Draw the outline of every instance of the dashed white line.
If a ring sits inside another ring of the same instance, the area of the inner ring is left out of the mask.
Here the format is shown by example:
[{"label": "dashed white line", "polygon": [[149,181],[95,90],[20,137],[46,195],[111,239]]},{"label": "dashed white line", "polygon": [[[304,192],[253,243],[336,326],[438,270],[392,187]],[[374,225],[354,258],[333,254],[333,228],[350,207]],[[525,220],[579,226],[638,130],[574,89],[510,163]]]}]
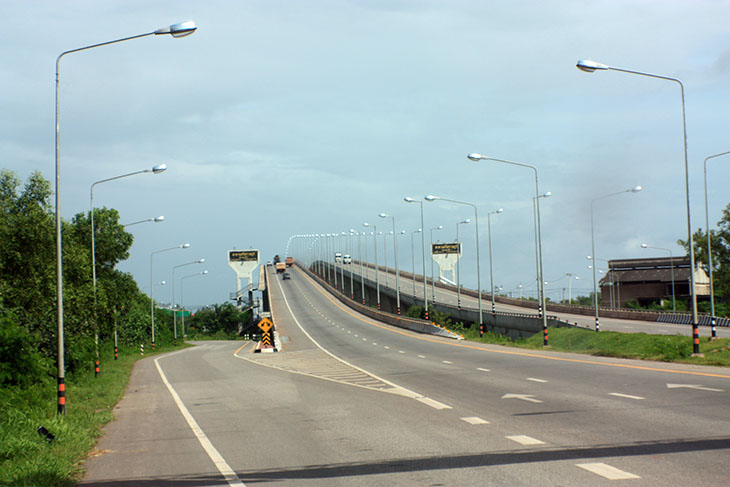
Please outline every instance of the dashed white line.
[{"label": "dashed white line", "polygon": [[491,370],[490,369],[480,368],[475,369],[483,372],[491,372]]},{"label": "dashed white line", "polygon": [[442,363],[447,364],[453,364],[453,362],[444,360],[443,362],[442,360]]},{"label": "dashed white line", "polygon": [[621,470],[604,463],[588,463],[584,464],[575,464],[579,467],[601,476],[610,480],[637,479],[642,478],[638,476]]},{"label": "dashed white line", "polygon": [[418,358],[420,358],[425,359],[426,357],[427,356],[419,355],[418,354]]},{"label": "dashed white line", "polygon": [[390,347],[388,346],[384,346],[385,349],[390,349]]},{"label": "dashed white line", "polygon": [[465,417],[460,419],[470,424],[475,425],[486,424],[490,424],[489,422],[481,418],[477,417]]},{"label": "dashed white line", "polygon": [[541,383],[546,383],[549,381],[545,380],[536,378],[527,378],[528,381],[531,381]]},{"label": "dashed white line", "polygon": [[403,350],[399,351],[399,353],[404,354],[405,354],[405,351],[401,351]]},{"label": "dashed white line", "polygon": [[619,393],[609,393],[609,395],[625,398],[637,400],[642,400],[646,398],[638,396],[637,396]]},{"label": "dashed white line", "polygon": [[523,445],[535,445],[546,444],[541,441],[531,437],[524,435],[516,435],[514,436],[506,436],[505,438],[512,440]]}]

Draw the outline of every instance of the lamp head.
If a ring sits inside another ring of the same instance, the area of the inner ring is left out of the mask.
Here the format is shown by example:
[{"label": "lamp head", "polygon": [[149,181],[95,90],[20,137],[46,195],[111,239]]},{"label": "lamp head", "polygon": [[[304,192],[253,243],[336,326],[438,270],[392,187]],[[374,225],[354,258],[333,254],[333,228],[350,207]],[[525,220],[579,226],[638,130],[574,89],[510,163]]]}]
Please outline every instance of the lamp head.
[{"label": "lamp head", "polygon": [[193,21],[186,21],[171,25],[168,27],[158,29],[153,33],[156,35],[162,35],[169,34],[173,37],[177,38],[184,37],[190,35],[195,32],[197,28]]},{"label": "lamp head", "polygon": [[165,282],[164,280],[160,282],[159,285],[164,285],[166,284],[166,280]]},{"label": "lamp head", "polygon": [[153,217],[153,222],[160,222],[164,221],[165,217],[163,216],[159,216],[154,218]]},{"label": "lamp head", "polygon": [[542,196],[547,198],[548,197],[552,196],[552,192],[549,191],[547,192],[543,195]]},{"label": "lamp head", "polygon": [[390,216],[384,213],[380,213],[378,216],[382,218],[386,218]]},{"label": "lamp head", "polygon": [[196,262],[199,263],[204,263],[205,261],[204,257],[203,259],[202,257],[201,259]]},{"label": "lamp head", "polygon": [[404,201],[408,203],[412,203],[416,201],[414,198],[410,197],[404,197]]},{"label": "lamp head", "polygon": [[208,270],[205,270],[201,272],[201,275],[205,275],[208,274]]},{"label": "lamp head", "polygon": [[440,225],[435,228],[437,229],[443,229],[443,225]]},{"label": "lamp head", "polygon": [[181,248],[185,249],[190,247],[190,244],[189,243],[185,243],[181,245],[180,244],[180,248]]},{"label": "lamp head", "polygon": [[406,231],[405,230],[401,230],[400,233],[401,234],[406,234]]},{"label": "lamp head", "polygon": [[365,227],[369,227],[370,225],[370,224],[366,222],[367,223],[363,223],[364,228]]},{"label": "lamp head", "polygon": [[155,174],[157,174],[165,171],[167,168],[166,164],[163,163],[152,167],[151,171]]},{"label": "lamp head", "polygon": [[642,243],[641,246],[641,248],[648,248],[648,245],[646,243]]},{"label": "lamp head", "polygon": [[631,192],[635,193],[639,192],[643,189],[642,186],[638,185],[636,186],[630,190]]},{"label": "lamp head", "polygon": [[496,210],[496,213],[502,213],[504,210],[504,208],[498,208],[500,209]]},{"label": "lamp head", "polygon": [[477,153],[469,153],[467,156],[468,159],[472,161],[476,162],[485,158],[486,157],[481,154]]},{"label": "lamp head", "polygon": [[597,70],[608,70],[609,66],[589,60],[580,60],[576,63],[576,67],[582,71],[591,73]]},{"label": "lamp head", "polygon": [[426,196],[423,198],[427,201],[433,201],[441,198],[437,197],[439,196],[432,195],[430,194]]}]

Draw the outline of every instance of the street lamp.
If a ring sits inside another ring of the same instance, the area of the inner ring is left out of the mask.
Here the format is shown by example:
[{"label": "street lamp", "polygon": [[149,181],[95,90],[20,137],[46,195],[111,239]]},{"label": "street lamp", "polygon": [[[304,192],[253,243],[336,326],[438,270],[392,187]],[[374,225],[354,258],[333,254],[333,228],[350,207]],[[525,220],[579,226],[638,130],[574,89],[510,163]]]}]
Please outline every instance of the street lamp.
[{"label": "street lamp", "polygon": [[396,279],[396,284],[397,310],[397,314],[400,315],[401,313],[400,295],[399,278],[398,251],[397,239],[397,235],[395,231],[395,220],[394,216],[384,213],[380,213],[378,217],[385,218],[389,218],[392,220],[393,232],[394,254],[394,258]]},{"label": "street lamp", "polygon": [[160,164],[148,169],[133,172],[97,181],[90,186],[90,219],[91,241],[92,267],[92,275],[94,302],[93,316],[94,318],[95,342],[95,378],[98,374],[100,365],[99,346],[98,341],[99,337],[98,328],[97,305],[97,288],[96,271],[95,248],[95,231],[93,201],[94,189],[96,185],[107,182],[143,173],[152,173],[157,174],[165,171],[167,168],[166,164]]},{"label": "street lamp", "polygon": [[375,224],[371,224],[367,223],[363,223],[363,226],[368,227],[372,227],[374,231],[372,232],[373,236],[375,255],[375,266],[377,298],[377,309],[380,310],[381,308],[380,294],[379,277],[379,273],[377,253],[377,228]]},{"label": "street lamp", "polygon": [[667,251],[670,257],[671,280],[672,294],[672,311],[676,311],[675,296],[675,285],[674,272],[673,255],[671,249],[651,246],[645,243],[641,243],[641,248],[648,248]]},{"label": "street lamp", "polygon": [[197,260],[178,265],[173,267],[172,276],[172,307],[173,311],[174,331],[174,342],[177,346],[177,334],[176,319],[177,315],[175,303],[175,271],[177,268],[195,264],[201,264],[205,262],[204,258]]},{"label": "street lamp", "polygon": [[492,251],[491,236],[491,214],[498,214],[504,211],[503,207],[498,209],[492,212],[488,212],[488,239],[489,243],[488,246],[489,250],[490,272],[491,300],[492,300],[492,314],[495,315],[496,313],[495,296],[494,290],[493,271]]},{"label": "street lamp", "polygon": [[159,216],[157,217],[153,217],[146,219],[133,222],[124,224],[121,225],[125,227],[125,228],[134,225],[141,224],[139,223],[153,222],[157,223],[158,222],[163,222],[165,218],[164,216]]},{"label": "street lamp", "polygon": [[415,262],[415,257],[414,244],[413,235],[416,233],[422,233],[422,227],[414,231],[411,231],[411,244],[412,266],[412,273],[413,293],[414,301],[416,296],[416,285]]},{"label": "street lamp", "polygon": [[540,200],[538,177],[538,172],[536,167],[531,165],[489,157],[476,153],[471,153],[467,155],[468,159],[475,162],[483,160],[488,160],[528,168],[534,171],[535,179],[535,194],[536,224],[538,264],[538,282],[539,302],[539,312],[542,316],[544,337],[543,345],[548,346],[548,340],[547,317],[546,319],[547,310],[545,305],[544,284],[542,265],[542,253],[541,234],[540,213],[539,198]]},{"label": "street lamp", "polygon": [[686,122],[685,106],[684,85],[679,79],[636,71],[613,67],[589,60],[579,60],[576,65],[577,68],[583,71],[591,73],[597,70],[609,70],[632,74],[675,82],[679,85],[681,94],[683,134],[686,205],[688,240],[690,259],[690,288],[692,308],[693,352],[693,354],[700,354],[699,339],[699,331],[697,309],[697,299],[695,285],[695,268],[694,245],[691,224],[690,197],[689,192],[689,177]]},{"label": "street lamp", "polygon": [[[208,274],[208,270],[204,270],[204,271],[186,276],[181,277],[180,282],[181,280],[181,308],[183,312],[181,313],[182,325],[182,335],[184,341],[186,334],[185,335],[184,312],[184,280],[191,277],[204,276]],[[174,286],[174,281],[173,284]]]},{"label": "street lamp", "polygon": [[[461,310],[461,298],[460,287],[461,289],[460,280],[460,254],[457,260],[457,308]],[[469,224],[472,220],[468,218],[462,221],[456,223],[456,240],[460,248],[459,237],[459,225],[464,224]]]},{"label": "street lamp", "polygon": [[[186,249],[190,247],[190,243],[185,243],[177,246],[158,250],[151,253],[150,258],[150,283],[154,283],[153,276],[153,256],[156,254],[168,251],[179,249]],[[151,313],[151,327],[152,349],[155,350],[155,334],[154,311],[153,284],[150,284],[150,291]]]},{"label": "street lamp", "polygon": [[[535,251],[536,277],[536,283],[539,294],[540,285],[539,282],[540,266],[540,262],[538,248],[539,247],[538,242],[537,214],[537,202],[539,198],[547,198],[552,196],[552,193],[549,191],[536,197],[532,197],[533,207],[534,240],[535,247]],[[542,313],[540,313],[540,317],[542,317]]]},{"label": "street lamp", "polygon": [[704,161],[704,184],[705,202],[706,224],[707,249],[708,257],[708,263],[710,286],[711,321],[713,339],[717,337],[716,332],[716,321],[715,312],[714,293],[713,272],[711,243],[711,235],[709,225],[708,195],[707,186],[707,164],[708,160],[714,158],[730,154],[730,151],[708,156]]},{"label": "street lamp", "polygon": [[[421,232],[422,248],[422,262],[423,284],[424,306],[424,315],[426,320],[429,320],[428,309],[427,282],[425,264],[425,230]],[[424,229],[423,205],[423,201],[417,200],[411,197],[405,197],[404,201],[408,203],[417,203],[420,205],[421,229]],[[414,279],[415,281],[415,274]]]},{"label": "street lamp", "polygon": [[[592,256],[595,264],[596,255],[595,250],[594,225],[594,203],[599,200],[626,193],[636,193],[642,190],[642,186],[635,186],[635,187],[621,191],[608,194],[592,199],[590,205],[591,229]],[[596,274],[596,265],[592,265],[593,270],[592,275],[593,279],[594,299],[595,327],[596,332],[600,332],[597,287]]]},{"label": "street lamp", "polygon": [[573,279],[578,280],[580,279],[580,277],[571,273],[566,273],[566,277],[567,275],[569,279],[569,304],[572,304],[572,283]]},{"label": "street lamp", "polygon": [[475,216],[474,220],[475,222],[476,247],[477,269],[477,279],[478,309],[480,330],[480,337],[483,336],[484,329],[483,325],[482,306],[482,291],[480,277],[481,277],[480,266],[479,239],[478,213],[477,206],[471,203],[439,197],[432,195],[427,195],[424,199],[428,201],[440,200],[469,206],[473,207]]},{"label": "street lamp", "polygon": [[196,29],[194,21],[186,21],[148,33],[114,40],[87,46],[63,52],[57,57],[55,77],[55,200],[57,289],[58,359],[58,405],[57,410],[58,414],[65,415],[65,377],[64,344],[63,301],[62,235],[62,225],[60,201],[60,108],[59,98],[60,76],[60,61],[64,55],[152,35],[160,35],[169,34],[174,37],[182,37],[192,34]]},{"label": "street lamp", "polygon": [[433,231],[443,229],[443,224],[436,227],[430,228],[430,244],[431,266],[432,292],[432,301],[435,305],[436,300],[435,299],[435,277],[433,263],[434,265],[433,254]]}]

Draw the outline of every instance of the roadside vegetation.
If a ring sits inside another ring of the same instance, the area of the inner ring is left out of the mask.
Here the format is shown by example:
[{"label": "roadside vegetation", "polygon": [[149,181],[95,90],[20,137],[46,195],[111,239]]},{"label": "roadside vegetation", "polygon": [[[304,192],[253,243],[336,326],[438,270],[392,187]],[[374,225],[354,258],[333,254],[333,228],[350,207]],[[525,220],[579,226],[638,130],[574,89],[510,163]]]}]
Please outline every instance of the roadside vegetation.
[{"label": "roadside vegetation", "polygon": [[[43,487],[76,485],[82,463],[93,449],[106,423],[113,419],[113,408],[124,393],[134,362],[141,358],[140,349],[144,346],[145,356],[186,347],[179,332],[177,345],[174,338],[172,311],[155,307],[156,351],[152,350],[150,335],[150,301],[130,275],[115,268],[117,264],[128,258],[133,238],[120,223],[117,211],[109,208],[94,209],[97,283],[95,305],[91,258],[91,227],[89,213],[78,213],[69,221],[63,221],[65,374],[67,406],[65,416],[57,415],[57,350],[55,220],[50,183],[35,171],[24,184],[12,172],[2,169],[0,173],[0,486]],[[235,339],[250,315],[240,312],[230,302],[201,310],[186,319],[189,338]],[[96,359],[95,332],[99,334],[100,372],[95,378],[94,367]],[[114,360],[114,331],[118,336],[119,358]]]}]

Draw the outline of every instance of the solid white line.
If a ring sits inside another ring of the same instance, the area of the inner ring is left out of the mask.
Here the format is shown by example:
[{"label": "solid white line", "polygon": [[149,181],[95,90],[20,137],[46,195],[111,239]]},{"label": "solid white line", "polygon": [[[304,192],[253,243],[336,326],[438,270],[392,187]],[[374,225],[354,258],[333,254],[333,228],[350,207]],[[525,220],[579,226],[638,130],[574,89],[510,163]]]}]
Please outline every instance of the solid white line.
[{"label": "solid white line", "polygon": [[174,400],[177,406],[180,411],[203,448],[206,452],[228,484],[233,487],[245,487],[245,484],[241,481],[233,470],[227,463],[205,434],[184,404],[174,388],[170,383],[161,368],[159,361],[161,357],[154,360],[154,361],[160,376]]},{"label": "solid white line", "polygon": [[589,463],[585,464],[575,464],[579,467],[601,476],[610,480],[637,479],[641,478],[641,477],[618,469],[604,463]]},{"label": "solid white line", "polygon": [[416,400],[433,408],[439,410],[447,409],[451,409],[452,407],[439,402],[434,400],[427,397],[417,397]]},{"label": "solid white line", "polygon": [[514,436],[506,436],[505,438],[512,440],[523,445],[537,445],[544,444],[544,442],[528,436],[522,435],[518,435]]},{"label": "solid white line", "polygon": [[490,424],[489,422],[481,418],[477,417],[465,417],[460,419],[470,424],[475,425],[486,424]]},{"label": "solid white line", "polygon": [[480,368],[475,369],[480,371],[487,372],[491,372],[491,370],[490,369]]},{"label": "solid white line", "polygon": [[643,397],[630,395],[618,393],[609,393],[609,395],[625,398],[633,399],[637,400],[641,400],[646,399]]},{"label": "solid white line", "polygon": [[549,381],[545,380],[536,378],[527,378],[528,381],[531,381],[541,383],[546,383]]}]

